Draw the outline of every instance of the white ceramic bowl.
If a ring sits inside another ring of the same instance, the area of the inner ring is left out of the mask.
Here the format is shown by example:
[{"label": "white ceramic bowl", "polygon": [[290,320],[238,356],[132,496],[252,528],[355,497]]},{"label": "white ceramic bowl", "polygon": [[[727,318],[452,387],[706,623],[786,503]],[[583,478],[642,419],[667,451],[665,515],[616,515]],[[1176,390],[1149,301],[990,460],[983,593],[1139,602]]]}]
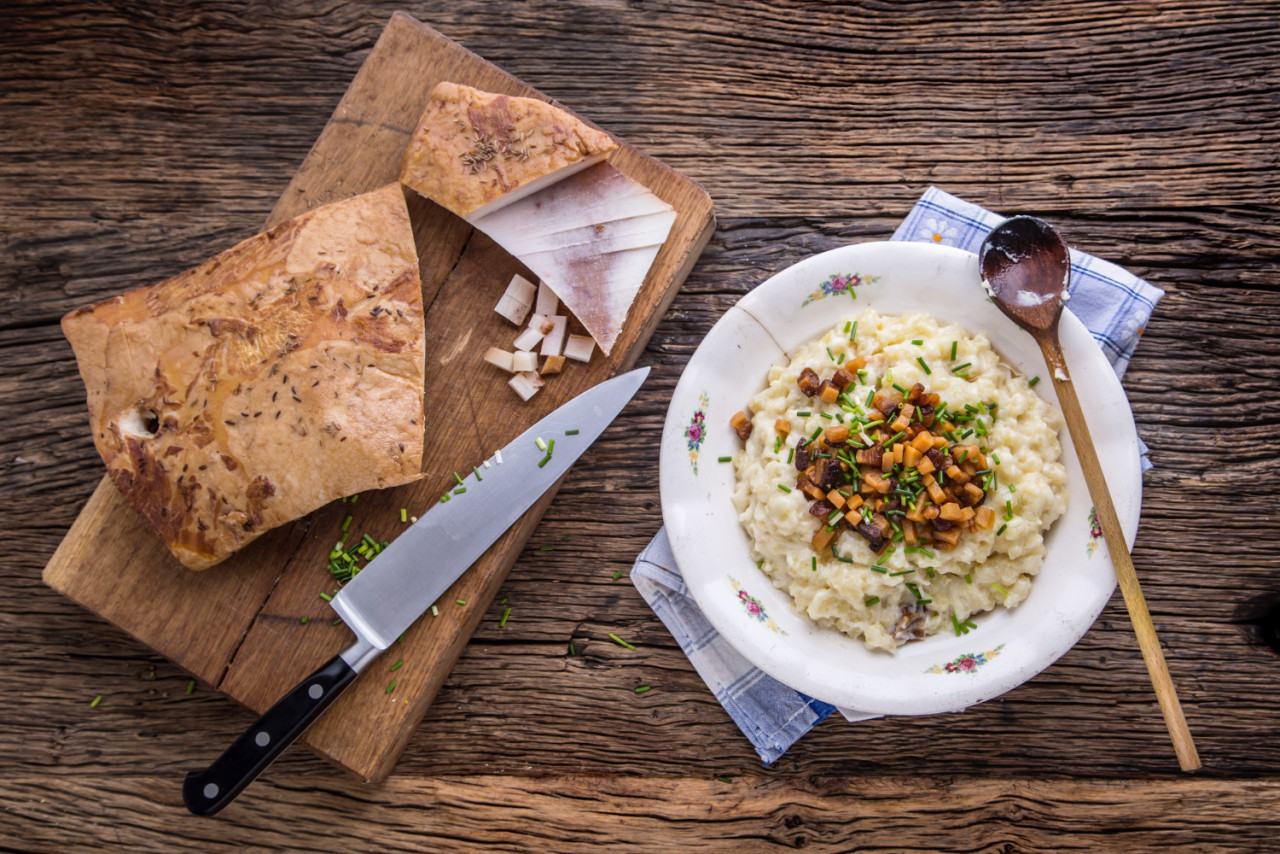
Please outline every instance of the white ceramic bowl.
[{"label": "white ceramic bowl", "polygon": [[[904,646],[894,655],[869,650],[859,641],[811,622],[755,565],[731,500],[734,477],[731,464],[717,462],[741,446],[728,419],[765,385],[768,367],[789,362],[790,352],[830,329],[838,320],[869,307],[887,315],[921,311],[987,335],[1004,359],[1028,376],[1048,374],[1035,342],[1001,313],[982,290],[976,255],[956,249],[908,241],[851,245],[811,257],[779,273],[745,296],[718,321],[694,354],[675,390],[664,427],[660,467],[663,518],[684,579],[711,624],[750,662],[791,687],[838,706],[876,714],[928,714],[958,710],[1007,692],[1046,668],[1087,632],[1116,587],[1114,569],[1091,514],[1092,508],[1076,453],[1065,427],[1060,434],[1070,493],[1066,511],[1046,536],[1047,558],[1027,600],[1011,611],[1000,609],[975,617],[978,628],[960,637],[944,632]],[[1142,500],[1139,446],[1128,402],[1111,367],[1085,327],[1068,310],[1061,320],[1061,341],[1127,540],[1133,545]],[[831,287],[832,276],[856,276],[852,290]],[[1056,406],[1053,383],[1044,381],[1035,390]]]}]

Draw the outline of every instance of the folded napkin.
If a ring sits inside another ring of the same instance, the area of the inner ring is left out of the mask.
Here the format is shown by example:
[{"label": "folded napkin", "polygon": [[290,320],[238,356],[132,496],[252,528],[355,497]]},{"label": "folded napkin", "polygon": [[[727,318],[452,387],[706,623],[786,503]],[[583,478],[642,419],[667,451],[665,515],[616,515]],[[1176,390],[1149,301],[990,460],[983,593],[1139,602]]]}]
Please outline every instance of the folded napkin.
[{"label": "folded napkin", "polygon": [[[703,680],[755,748],[766,766],[778,759],[798,739],[833,712],[836,707],[807,696],[766,675],[734,650],[707,621],[684,583],[664,530],[660,530],[636,561],[630,576],[634,585],[680,645]],[[1086,325],[1119,375],[1123,375],[1143,329],[1163,291],[1110,263],[1071,249],[1070,310]],[[890,239],[944,244],[977,253],[987,233],[1005,218],[934,188],[928,189]],[[838,709],[851,722],[876,716],[848,709]],[[1141,444],[1143,470],[1150,468],[1145,446]]]}]

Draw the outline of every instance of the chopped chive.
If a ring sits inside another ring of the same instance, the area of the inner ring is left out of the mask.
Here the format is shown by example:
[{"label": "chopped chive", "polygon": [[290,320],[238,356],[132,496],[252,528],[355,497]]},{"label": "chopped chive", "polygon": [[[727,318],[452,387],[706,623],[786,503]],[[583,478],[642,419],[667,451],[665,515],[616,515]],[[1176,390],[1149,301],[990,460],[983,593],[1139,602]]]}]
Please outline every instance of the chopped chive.
[{"label": "chopped chive", "polygon": [[928,577],[931,578],[935,577],[935,571],[933,566],[925,567],[925,571]]},{"label": "chopped chive", "polygon": [[952,374],[957,373],[971,366],[972,362],[967,362],[952,368],[951,369]]},{"label": "chopped chive", "polygon": [[467,491],[466,487],[458,487],[453,490],[453,495],[458,495],[463,494]]},{"label": "chopped chive", "polygon": [[795,449],[790,447],[788,455],[787,462],[789,464],[793,463]]},{"label": "chopped chive", "polygon": [[844,557],[839,555],[835,555],[835,559],[839,562],[846,563],[852,563],[854,562],[852,558]]},{"label": "chopped chive", "polygon": [[357,494],[350,496],[350,503],[354,504],[358,500],[359,496],[358,492]]},{"label": "chopped chive", "polygon": [[505,608],[501,618],[499,622],[499,627],[504,628],[507,622],[511,612],[512,608],[509,606]]},{"label": "chopped chive", "polygon": [[816,556],[811,556],[811,571],[816,571],[817,566],[816,565],[817,561],[816,560]]},{"label": "chopped chive", "polygon": [[459,485],[463,485],[463,480],[458,473],[454,470],[453,474]]},{"label": "chopped chive", "polygon": [[193,680],[189,680],[185,693],[189,696],[193,694],[196,686],[196,682],[193,678]]},{"label": "chopped chive", "polygon": [[1002,535],[1007,528],[1007,523],[1001,525],[1001,527],[996,531],[996,536]]},{"label": "chopped chive", "polygon": [[996,584],[992,584],[991,587],[998,592],[1003,595],[1007,597],[1010,592],[1000,585]]},{"label": "chopped chive", "polygon": [[732,783],[731,779],[725,776],[717,776],[712,779],[725,783]]},{"label": "chopped chive", "polygon": [[889,570],[885,567],[877,564],[871,566],[870,569],[881,574],[887,574]]},{"label": "chopped chive", "polygon": [[838,356],[836,360],[837,365],[842,365],[846,355],[842,352]]},{"label": "chopped chive", "polygon": [[633,690],[637,694],[642,694],[651,690],[651,686],[647,685],[641,685],[643,686],[638,686]]},{"label": "chopped chive", "polygon": [[627,642],[614,633],[609,633],[608,637],[619,645],[630,650],[636,650],[636,646]]},{"label": "chopped chive", "polygon": [[891,577],[901,576],[914,573],[916,569],[907,569],[907,570],[891,572],[889,575]]},{"label": "chopped chive", "polygon": [[304,616],[300,618],[300,624],[305,625],[309,622],[309,618],[306,616]]},{"label": "chopped chive", "polygon": [[535,443],[539,450],[543,451],[547,451],[548,447],[545,441],[540,437],[535,438]]},{"label": "chopped chive", "polygon": [[100,704],[102,700],[102,696],[98,695],[89,703],[90,708],[96,708]]},{"label": "chopped chive", "polygon": [[927,375],[931,375],[932,371],[922,357],[917,357],[917,361],[926,374]]},{"label": "chopped chive", "polygon": [[914,345],[918,346],[924,344],[923,339],[914,339],[910,342]]},{"label": "chopped chive", "polygon": [[849,334],[849,340],[853,341],[856,336],[858,324],[857,321],[853,321]]},{"label": "chopped chive", "polygon": [[895,382],[891,383],[893,388],[903,394],[907,394],[908,390],[899,384]]},{"label": "chopped chive", "polygon": [[618,570],[612,575],[612,580],[617,581],[622,575],[622,571]]},{"label": "chopped chive", "polygon": [[791,493],[792,489],[784,484],[779,483],[781,484],[777,484],[778,489],[786,493]]},{"label": "chopped chive", "polygon": [[403,524],[408,521],[407,514],[407,510],[404,508],[400,508],[400,520]]},{"label": "chopped chive", "polygon": [[433,616],[439,616],[439,611],[437,605],[433,604],[431,607],[431,611]]},{"label": "chopped chive", "polygon": [[846,333],[850,332],[851,325],[851,321],[846,321],[842,330]]},{"label": "chopped chive", "polygon": [[539,551],[550,551],[554,550],[554,546],[550,545],[543,545],[539,547]]},{"label": "chopped chive", "polygon": [[950,353],[950,360],[953,361],[955,360],[957,353],[957,346],[958,342],[953,340],[951,344]]},{"label": "chopped chive", "polygon": [[347,515],[342,525],[342,531],[346,532],[348,530],[353,519],[353,515]]},{"label": "chopped chive", "polygon": [[439,499],[439,503],[444,503],[450,500],[451,496],[448,492],[442,494]]},{"label": "chopped chive", "polygon": [[798,417],[807,417],[811,415],[811,411],[798,411],[794,414]]},{"label": "chopped chive", "polygon": [[952,614],[951,619],[956,635],[960,636],[967,633],[967,629],[961,624],[954,614]]},{"label": "chopped chive", "polygon": [[537,464],[539,468],[544,467],[551,459],[551,454],[548,452]]},{"label": "chopped chive", "polygon": [[456,604],[460,606],[464,606],[467,604],[466,600],[460,598],[455,600]]},{"label": "chopped chive", "polygon": [[718,462],[723,463],[732,462],[732,456],[722,456],[718,458]]},{"label": "chopped chive", "polygon": [[475,475],[478,482],[482,481],[478,468],[475,466],[473,466],[473,472]]},{"label": "chopped chive", "polygon": [[775,437],[775,442],[773,451],[776,455],[779,452],[782,444],[783,438],[781,434],[780,434]]},{"label": "chopped chive", "polygon": [[835,360],[835,356],[828,346],[826,349],[827,354],[832,362],[836,361]]},{"label": "chopped chive", "polygon": [[576,656],[576,650],[575,645],[571,642],[569,642],[568,647],[568,654],[571,656]]},{"label": "chopped chive", "polygon": [[392,693],[395,689],[397,685],[397,680],[393,680],[387,685],[384,693],[388,694]]},{"label": "chopped chive", "polygon": [[326,592],[321,591],[319,595],[321,599],[327,602],[331,602],[333,597]]},{"label": "chopped chive", "polygon": [[992,453],[992,458],[995,463],[995,464],[999,465],[1000,463],[1000,459],[998,455],[999,454]]},{"label": "chopped chive", "polygon": [[880,602],[880,597],[873,596],[868,598],[864,600],[864,605],[868,607],[872,606]]},{"label": "chopped chive", "polygon": [[1040,381],[1040,377],[1037,375],[1032,378],[1028,383],[1029,387],[1034,387]]},{"label": "chopped chive", "polygon": [[874,399],[875,391],[869,391],[864,405],[865,407],[870,408]]},{"label": "chopped chive", "polygon": [[972,584],[972,579],[970,574],[965,574],[963,577],[967,585],[968,584]]},{"label": "chopped chive", "polygon": [[1011,504],[1011,500],[1006,500],[1006,511],[1004,515],[1004,519],[1007,523],[1007,521],[1011,521],[1013,517],[1013,513]]},{"label": "chopped chive", "polygon": [[398,660],[389,667],[389,671],[393,672],[402,667],[404,663],[402,659]]},{"label": "chopped chive", "polygon": [[577,435],[579,434],[580,430],[575,428],[564,431],[564,435],[568,436]]}]

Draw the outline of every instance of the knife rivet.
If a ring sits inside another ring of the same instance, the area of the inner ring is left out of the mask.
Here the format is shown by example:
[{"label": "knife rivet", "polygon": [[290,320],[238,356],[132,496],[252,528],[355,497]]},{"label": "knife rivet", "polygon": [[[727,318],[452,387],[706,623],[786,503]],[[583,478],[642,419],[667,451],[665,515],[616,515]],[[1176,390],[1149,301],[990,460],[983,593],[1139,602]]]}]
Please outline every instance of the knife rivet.
[{"label": "knife rivet", "polygon": [[265,731],[259,731],[255,737],[255,744],[260,747],[265,747],[270,743],[271,739],[269,734]]},{"label": "knife rivet", "polygon": [[323,693],[323,689],[321,685],[317,684],[312,684],[308,690],[308,696],[314,700],[319,699]]},{"label": "knife rivet", "polygon": [[203,788],[202,793],[206,799],[212,799],[216,797],[220,791],[219,786],[215,783],[208,783]]}]

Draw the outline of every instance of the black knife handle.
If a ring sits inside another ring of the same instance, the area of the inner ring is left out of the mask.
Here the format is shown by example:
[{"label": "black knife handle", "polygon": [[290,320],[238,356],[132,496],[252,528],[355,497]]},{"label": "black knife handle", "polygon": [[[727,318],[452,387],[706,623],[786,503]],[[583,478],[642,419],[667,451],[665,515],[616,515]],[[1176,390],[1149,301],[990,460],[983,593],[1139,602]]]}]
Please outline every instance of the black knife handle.
[{"label": "black knife handle", "polygon": [[296,739],[341,693],[356,678],[357,672],[338,655],[314,672],[281,699],[204,771],[189,773],[183,782],[183,800],[190,812],[200,816],[213,816],[228,804]]}]

